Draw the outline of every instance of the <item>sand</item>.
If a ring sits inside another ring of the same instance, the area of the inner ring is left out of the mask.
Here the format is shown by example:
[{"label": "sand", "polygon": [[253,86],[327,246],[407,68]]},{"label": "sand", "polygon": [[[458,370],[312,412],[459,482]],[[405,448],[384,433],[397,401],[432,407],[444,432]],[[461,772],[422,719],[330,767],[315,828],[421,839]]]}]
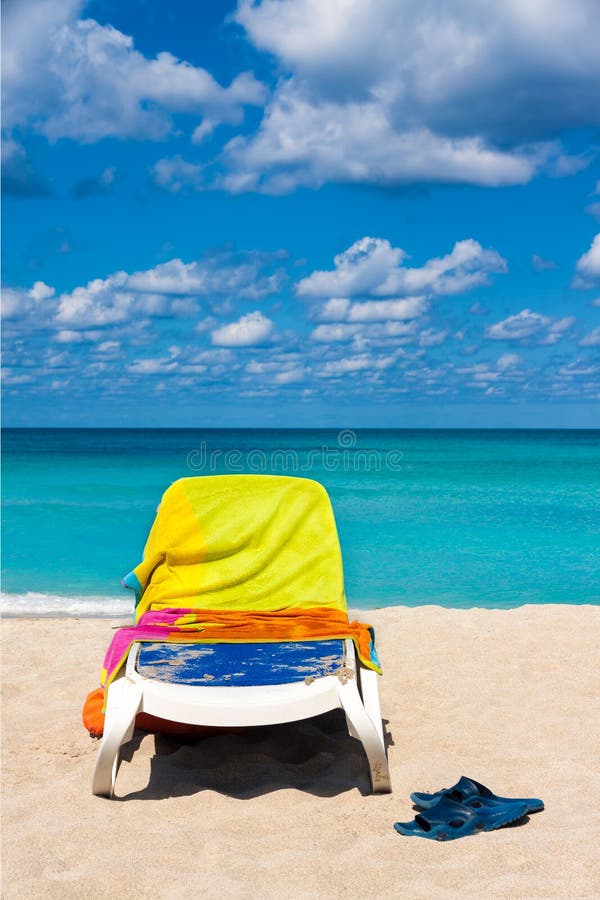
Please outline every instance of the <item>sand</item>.
[{"label": "sand", "polygon": [[[112,632],[109,620],[4,620],[3,625],[3,898],[295,898],[593,898],[600,896],[598,839],[600,801],[598,680],[600,607],[532,606],[506,611],[393,608],[370,613],[385,671],[381,686],[394,793],[371,797],[365,760],[360,745],[345,734],[343,717],[336,713],[306,722],[211,737],[195,742],[138,733],[125,748],[114,801],[92,797],[91,782],[97,743],[81,728],[80,711],[84,695],[96,686],[101,659]],[[409,791],[434,789],[454,783],[464,773],[510,795],[541,796],[547,808],[521,825],[446,843],[401,837],[392,830],[393,821],[413,819]]]}]

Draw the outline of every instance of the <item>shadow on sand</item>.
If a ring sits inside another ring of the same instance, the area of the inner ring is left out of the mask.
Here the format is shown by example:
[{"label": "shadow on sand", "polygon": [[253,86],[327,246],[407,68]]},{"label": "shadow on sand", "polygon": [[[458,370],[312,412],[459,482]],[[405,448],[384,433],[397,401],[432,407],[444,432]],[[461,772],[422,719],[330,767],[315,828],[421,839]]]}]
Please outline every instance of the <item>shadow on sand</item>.
[{"label": "shadow on sand", "polygon": [[[355,788],[364,796],[371,794],[367,761],[361,744],[349,736],[342,710],[334,710],[317,717],[301,721],[273,726],[250,727],[239,733],[220,733],[200,738],[188,738],[154,735],[154,755],[150,760],[150,781],[145,788],[114,798],[121,801],[157,799],[192,795],[207,789],[238,799],[248,799],[278,790],[292,788],[321,797],[332,797]],[[121,761],[124,766],[132,760],[147,734],[136,730],[133,739],[121,748]],[[389,732],[386,736],[388,746],[394,742]]]}]

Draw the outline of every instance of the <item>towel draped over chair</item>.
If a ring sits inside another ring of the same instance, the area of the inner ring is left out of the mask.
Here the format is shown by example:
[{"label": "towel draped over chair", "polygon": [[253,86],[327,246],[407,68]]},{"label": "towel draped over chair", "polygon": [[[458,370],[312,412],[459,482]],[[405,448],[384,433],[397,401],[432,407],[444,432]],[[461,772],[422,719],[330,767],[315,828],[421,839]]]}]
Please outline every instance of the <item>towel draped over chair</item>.
[{"label": "towel draped over chair", "polygon": [[325,640],[335,638],[353,639],[360,661],[380,674],[381,670],[374,646],[374,635],[372,627],[348,620],[339,541],[330,502],[324,487],[312,480],[271,475],[186,477],[173,483],[164,494],[147,541],[142,561],[122,582],[136,593],[135,626],[122,628],[115,635],[105,657],[101,683],[107,688],[119,671],[135,641],[159,641],[195,643]]}]

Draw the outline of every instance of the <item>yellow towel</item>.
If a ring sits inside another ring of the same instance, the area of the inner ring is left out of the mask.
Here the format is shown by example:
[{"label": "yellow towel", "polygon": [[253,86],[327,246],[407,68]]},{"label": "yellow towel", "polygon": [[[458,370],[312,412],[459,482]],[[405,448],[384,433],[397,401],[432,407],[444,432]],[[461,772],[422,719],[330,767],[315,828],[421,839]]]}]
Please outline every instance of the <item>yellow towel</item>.
[{"label": "yellow towel", "polygon": [[146,611],[180,607],[222,611],[233,610],[275,611],[291,608],[304,609],[322,606],[346,612],[341,554],[333,513],[326,491],[319,483],[308,479],[270,475],[226,475],[185,478],[174,482],[164,494],[145,548],[143,560],[123,582],[137,592],[136,623]]}]

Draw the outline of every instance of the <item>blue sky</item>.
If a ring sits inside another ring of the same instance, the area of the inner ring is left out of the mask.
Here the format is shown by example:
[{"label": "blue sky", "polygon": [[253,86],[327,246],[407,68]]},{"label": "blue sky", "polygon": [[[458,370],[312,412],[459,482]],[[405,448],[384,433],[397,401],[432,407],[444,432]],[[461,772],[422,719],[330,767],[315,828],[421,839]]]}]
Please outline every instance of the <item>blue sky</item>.
[{"label": "blue sky", "polygon": [[376,2],[299,0],[198,4],[152,0],[6,0],[3,27],[3,392],[5,425],[326,426],[599,426],[600,382],[600,24],[595,0],[525,0],[483,5],[475,0],[380,0]]}]

